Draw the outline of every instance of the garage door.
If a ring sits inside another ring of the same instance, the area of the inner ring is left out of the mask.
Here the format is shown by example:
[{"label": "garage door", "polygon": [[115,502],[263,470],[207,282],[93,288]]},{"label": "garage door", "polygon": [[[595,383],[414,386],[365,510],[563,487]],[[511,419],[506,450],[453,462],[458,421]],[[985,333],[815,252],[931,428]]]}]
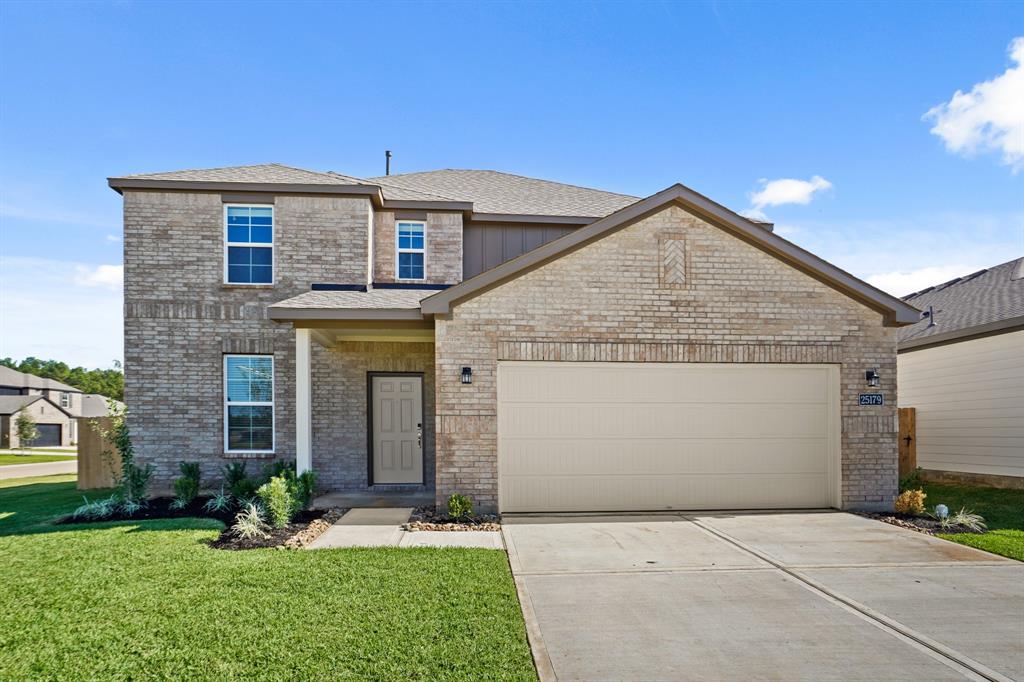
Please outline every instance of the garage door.
[{"label": "garage door", "polygon": [[834,506],[838,492],[839,410],[837,365],[819,365],[500,362],[498,369],[498,409],[499,503],[502,511],[619,511],[623,510],[809,508]]},{"label": "garage door", "polygon": [[62,426],[59,424],[37,424],[37,428],[39,435],[39,439],[32,444],[33,447],[52,446],[61,446]]}]

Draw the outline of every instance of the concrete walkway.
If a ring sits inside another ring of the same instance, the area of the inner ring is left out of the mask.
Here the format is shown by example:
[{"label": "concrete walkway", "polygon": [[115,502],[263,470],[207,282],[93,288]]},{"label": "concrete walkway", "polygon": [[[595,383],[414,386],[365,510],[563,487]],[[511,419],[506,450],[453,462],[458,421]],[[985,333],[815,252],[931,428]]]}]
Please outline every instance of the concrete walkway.
[{"label": "concrete walkway", "polygon": [[67,461],[8,465],[0,466],[0,480],[61,474],[77,474],[77,460],[71,460]]},{"label": "concrete walkway", "polygon": [[804,513],[505,517],[503,532],[541,680],[900,679],[1024,679],[1024,564],[854,515],[827,513]]},{"label": "concrete walkway", "polygon": [[313,549],[360,547],[464,547],[495,549],[503,549],[501,534],[497,532],[471,531],[424,531],[406,532],[401,526],[409,520],[414,508],[398,508],[372,507],[351,509],[306,548]]}]

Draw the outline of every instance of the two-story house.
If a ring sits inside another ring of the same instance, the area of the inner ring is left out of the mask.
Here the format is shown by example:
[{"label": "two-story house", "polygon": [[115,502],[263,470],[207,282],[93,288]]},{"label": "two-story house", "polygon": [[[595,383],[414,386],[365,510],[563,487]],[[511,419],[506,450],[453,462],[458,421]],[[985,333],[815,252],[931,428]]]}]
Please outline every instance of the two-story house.
[{"label": "two-story house", "polygon": [[0,366],[0,448],[16,448],[21,446],[16,427],[18,416],[23,412],[28,414],[36,424],[39,438],[32,443],[33,447],[60,446],[71,446],[77,442],[78,417],[93,417],[106,416],[108,412],[107,399],[99,395],[85,393],[79,389],[55,380],[21,372],[5,366]]},{"label": "two-story house", "polygon": [[181,460],[200,460],[209,478],[228,460],[295,459],[299,470],[314,469],[324,491],[427,490],[443,500],[454,491],[470,495],[481,509],[509,511],[890,507],[897,489],[895,390],[896,327],[919,320],[918,311],[680,184],[643,199],[492,171],[444,170],[364,179],[273,164],[117,177],[108,181],[124,201],[126,400],[139,458],[156,466],[157,481],[170,482]]}]

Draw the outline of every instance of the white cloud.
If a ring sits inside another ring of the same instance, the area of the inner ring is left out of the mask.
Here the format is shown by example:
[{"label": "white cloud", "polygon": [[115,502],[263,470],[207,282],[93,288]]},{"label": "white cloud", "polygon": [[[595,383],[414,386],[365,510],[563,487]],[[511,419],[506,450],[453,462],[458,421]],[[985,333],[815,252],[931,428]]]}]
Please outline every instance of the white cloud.
[{"label": "white cloud", "polygon": [[983,152],[1001,153],[1001,164],[1010,166],[1014,174],[1024,168],[1024,37],[1016,37],[1008,48],[1010,59],[1017,64],[1010,67],[1002,74],[990,80],[975,84],[969,92],[956,91],[948,102],[937,105],[924,114],[923,120],[935,123],[930,131],[944,140],[947,151],[968,156]]},{"label": "white cloud", "polygon": [[121,288],[123,284],[123,265],[106,265],[102,264],[96,266],[74,265],[75,276],[74,280],[77,285],[90,287]]},{"label": "white cloud", "polygon": [[115,243],[121,242],[121,237],[117,235],[113,234],[107,234],[105,237],[106,241],[110,242]]},{"label": "white cloud", "polygon": [[906,271],[897,271],[873,275],[867,278],[867,282],[893,295],[902,296],[922,290],[980,270],[987,266],[949,265],[945,266],[932,266]]},{"label": "white cloud", "polygon": [[821,176],[815,175],[809,180],[803,180],[786,178],[769,181],[765,179],[760,179],[761,188],[750,195],[750,200],[754,209],[764,216],[762,211],[765,207],[791,204],[808,205],[816,193],[832,188],[832,184]]},{"label": "white cloud", "polygon": [[[10,356],[19,359],[29,356],[58,359],[74,366],[111,367],[113,359],[123,359],[123,344],[122,293],[119,281],[121,266],[101,265],[18,257],[0,257],[0,346],[0,357]],[[94,286],[84,286],[78,282],[83,278],[95,282]]]}]

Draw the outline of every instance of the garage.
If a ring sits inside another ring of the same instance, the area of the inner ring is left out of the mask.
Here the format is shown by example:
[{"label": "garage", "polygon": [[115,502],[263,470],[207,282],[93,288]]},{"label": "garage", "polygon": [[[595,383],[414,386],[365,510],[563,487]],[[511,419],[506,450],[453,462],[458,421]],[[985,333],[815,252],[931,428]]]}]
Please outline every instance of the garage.
[{"label": "garage", "polygon": [[36,424],[39,435],[39,438],[31,444],[33,447],[54,446],[62,446],[62,426],[59,424]]},{"label": "garage", "polygon": [[557,511],[609,511],[816,508],[839,505],[839,369],[838,365],[705,363],[568,362],[499,361],[497,385],[499,507],[504,512]]}]

